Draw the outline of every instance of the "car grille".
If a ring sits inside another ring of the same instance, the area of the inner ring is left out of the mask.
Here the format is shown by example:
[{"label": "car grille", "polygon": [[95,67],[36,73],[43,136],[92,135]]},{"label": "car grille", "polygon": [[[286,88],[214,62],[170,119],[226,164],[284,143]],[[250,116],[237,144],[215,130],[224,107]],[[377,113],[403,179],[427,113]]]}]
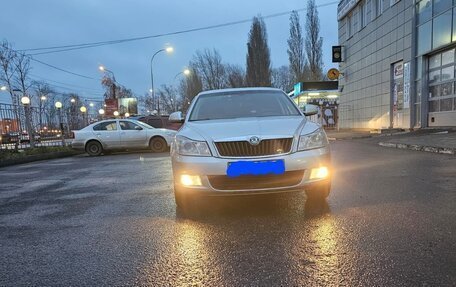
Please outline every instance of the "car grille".
[{"label": "car grille", "polygon": [[292,142],[293,138],[281,138],[279,139],[269,139],[263,140],[256,146],[252,145],[247,141],[216,142],[215,144],[220,155],[220,156],[233,157],[265,156],[270,155],[288,153],[291,149]]},{"label": "car grille", "polygon": [[261,189],[272,188],[291,187],[299,184],[303,178],[304,170],[299,170],[297,171],[288,171],[281,175],[277,175],[273,174],[269,175],[261,175],[257,176],[249,175],[245,175],[237,177],[230,177],[222,175],[212,176],[208,176],[209,181],[212,187],[219,190],[244,190]]}]

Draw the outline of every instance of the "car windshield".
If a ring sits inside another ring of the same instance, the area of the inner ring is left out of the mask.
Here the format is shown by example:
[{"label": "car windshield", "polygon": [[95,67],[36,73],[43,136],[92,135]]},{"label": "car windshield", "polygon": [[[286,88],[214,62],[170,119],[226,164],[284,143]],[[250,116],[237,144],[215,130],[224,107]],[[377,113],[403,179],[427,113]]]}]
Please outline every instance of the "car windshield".
[{"label": "car windshield", "polygon": [[284,116],[302,116],[297,108],[286,95],[280,92],[262,91],[253,92],[221,93],[201,95],[196,102],[190,116],[189,121],[196,121],[222,119],[242,118],[251,117]]}]

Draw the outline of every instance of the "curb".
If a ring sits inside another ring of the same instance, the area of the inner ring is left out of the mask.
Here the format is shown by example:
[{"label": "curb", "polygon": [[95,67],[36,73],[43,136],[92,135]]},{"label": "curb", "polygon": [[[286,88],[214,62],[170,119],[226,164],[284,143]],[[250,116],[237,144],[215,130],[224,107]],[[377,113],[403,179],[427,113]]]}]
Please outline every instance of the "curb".
[{"label": "curb", "polygon": [[340,138],[332,137],[328,137],[328,140],[331,141],[336,141],[347,140],[362,139],[374,137],[371,135],[365,135],[363,136],[358,136],[346,137]]},{"label": "curb", "polygon": [[27,156],[22,158],[5,160],[4,161],[0,161],[0,168],[14,165],[28,163],[36,161],[55,159],[73,156],[81,154],[81,152],[73,151],[60,151],[62,152],[58,152],[43,154],[39,154]]},{"label": "curb", "polygon": [[377,143],[381,146],[385,147],[401,149],[406,149],[416,151],[421,151],[435,153],[452,155],[456,155],[456,148],[445,148],[441,147],[425,146],[413,144],[392,143],[384,142]]}]

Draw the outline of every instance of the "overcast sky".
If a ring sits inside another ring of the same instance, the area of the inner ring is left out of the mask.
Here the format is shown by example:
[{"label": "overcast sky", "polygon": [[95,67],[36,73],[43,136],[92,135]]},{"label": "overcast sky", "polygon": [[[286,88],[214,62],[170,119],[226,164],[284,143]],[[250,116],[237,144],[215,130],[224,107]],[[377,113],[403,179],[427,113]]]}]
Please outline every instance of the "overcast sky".
[{"label": "overcast sky", "polygon": [[[259,14],[264,16],[296,9],[306,8],[306,0],[249,0],[220,1],[198,0],[169,0],[165,1],[145,0],[114,1],[110,0],[4,0],[1,5],[0,28],[0,38],[5,39],[12,43],[15,49],[25,49],[103,41],[160,34],[247,19]],[[219,51],[225,63],[245,65],[247,39],[250,23],[245,23],[227,27],[106,46],[35,56],[39,60],[76,73],[99,79],[101,75],[97,68],[101,63],[113,71],[118,82],[133,90],[134,94],[143,95],[150,87],[150,59],[153,53],[170,43],[175,49],[172,55],[161,53],[155,57],[153,68],[156,88],[163,84],[173,84],[174,76],[187,66],[195,51],[213,47]],[[78,77],[32,62],[32,78],[39,80],[53,80],[48,83],[61,87],[54,87],[61,92],[77,92],[85,98],[102,98],[102,92],[100,81]],[[287,39],[289,35],[289,15],[265,19],[268,34],[272,65],[276,67],[288,64],[287,51]],[[331,67],[331,46],[337,45],[337,23],[336,16],[337,4],[318,8],[323,40],[325,71]],[[0,92],[0,102],[5,102],[10,97],[4,92]],[[317,5],[333,2],[335,0],[316,0]],[[304,12],[300,12],[301,24],[304,25]]]}]

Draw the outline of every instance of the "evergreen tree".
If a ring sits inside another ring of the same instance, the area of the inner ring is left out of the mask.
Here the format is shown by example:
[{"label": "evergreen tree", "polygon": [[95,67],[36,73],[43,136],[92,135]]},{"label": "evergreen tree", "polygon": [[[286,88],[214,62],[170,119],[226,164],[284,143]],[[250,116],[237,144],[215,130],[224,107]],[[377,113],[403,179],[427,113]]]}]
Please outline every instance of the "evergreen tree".
[{"label": "evergreen tree", "polygon": [[247,44],[246,71],[246,82],[247,86],[264,86],[268,87],[271,86],[271,70],[270,51],[267,42],[267,34],[265,25],[263,20],[258,17],[254,17],[249,34],[249,39]]}]

